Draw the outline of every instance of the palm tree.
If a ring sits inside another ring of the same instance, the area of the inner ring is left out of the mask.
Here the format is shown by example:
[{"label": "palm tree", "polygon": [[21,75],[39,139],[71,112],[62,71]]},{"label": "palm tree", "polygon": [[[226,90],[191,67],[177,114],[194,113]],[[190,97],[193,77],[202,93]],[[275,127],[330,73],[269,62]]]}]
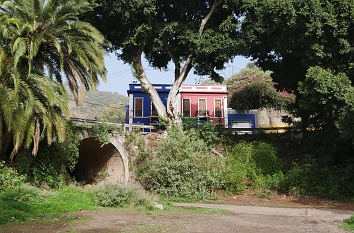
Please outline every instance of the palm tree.
[{"label": "palm tree", "polygon": [[50,78],[54,78],[62,84],[64,75],[74,96],[76,102],[84,97],[84,91],[91,88],[95,89],[101,77],[105,82],[106,76],[106,71],[104,63],[104,56],[107,54],[104,46],[108,46],[104,38],[100,32],[88,23],[79,20],[78,16],[93,9],[91,5],[85,0],[9,0],[3,2],[0,7],[0,11],[7,14],[14,19],[6,27],[16,30],[7,30],[3,33],[5,37],[12,38],[10,43],[16,66],[21,63],[20,58],[25,58],[23,62],[27,62],[28,72],[35,72],[40,73],[47,72]]},{"label": "palm tree", "polygon": [[13,143],[13,149],[10,158],[11,160],[21,147],[29,148],[33,144],[32,155],[37,154],[39,142],[41,137],[45,137],[50,145],[54,139],[59,142],[63,142],[65,137],[65,121],[61,115],[68,116],[67,95],[62,85],[56,81],[42,75],[32,74],[26,76],[21,74],[14,69],[14,59],[10,57],[6,57],[6,54],[3,49],[0,49],[0,67],[2,67],[0,75],[0,98],[1,102],[0,107],[0,152],[7,149],[11,139]]},{"label": "palm tree", "polygon": [[0,154],[12,138],[13,148],[10,159],[16,154],[21,146],[28,148],[33,144],[33,155],[37,153],[40,138],[46,137],[49,144],[54,140],[63,142],[65,133],[65,122],[61,115],[68,115],[67,97],[63,85],[63,79],[67,80],[76,100],[83,97],[84,89],[95,88],[99,81],[99,76],[105,81],[106,73],[104,64],[105,42],[101,34],[89,24],[78,20],[77,16],[93,8],[84,0],[0,0],[0,65]]}]

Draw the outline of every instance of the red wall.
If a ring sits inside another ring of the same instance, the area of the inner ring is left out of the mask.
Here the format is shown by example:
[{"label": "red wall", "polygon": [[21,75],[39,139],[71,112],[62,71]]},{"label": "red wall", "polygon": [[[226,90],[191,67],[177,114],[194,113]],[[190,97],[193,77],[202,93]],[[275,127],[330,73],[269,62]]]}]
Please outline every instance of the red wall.
[{"label": "red wall", "polygon": [[[219,118],[214,118],[214,99],[221,99],[222,101],[222,114],[221,123],[224,123],[224,99],[227,95],[228,94],[208,93],[181,93],[181,108],[182,108],[182,99],[191,99],[191,117],[195,117],[196,116],[196,112],[198,109],[198,99],[202,98],[203,99],[207,99],[207,110],[209,110],[210,116],[210,120],[212,120],[216,123],[219,123]],[[181,114],[183,110],[184,109],[181,109]]]}]

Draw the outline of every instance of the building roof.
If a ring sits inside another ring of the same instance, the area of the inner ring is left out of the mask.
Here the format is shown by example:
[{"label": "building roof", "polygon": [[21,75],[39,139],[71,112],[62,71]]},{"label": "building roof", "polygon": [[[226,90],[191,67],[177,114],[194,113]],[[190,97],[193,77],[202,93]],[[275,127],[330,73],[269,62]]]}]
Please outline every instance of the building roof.
[{"label": "building roof", "polygon": [[[213,85],[182,85],[180,92],[183,93],[222,93],[227,94],[227,87],[222,85],[215,86]],[[168,92],[172,89],[172,84],[153,84],[153,86],[156,90],[158,92]],[[143,92],[143,90],[140,83],[132,83],[134,84],[129,84],[129,88],[128,93],[137,92]]]}]

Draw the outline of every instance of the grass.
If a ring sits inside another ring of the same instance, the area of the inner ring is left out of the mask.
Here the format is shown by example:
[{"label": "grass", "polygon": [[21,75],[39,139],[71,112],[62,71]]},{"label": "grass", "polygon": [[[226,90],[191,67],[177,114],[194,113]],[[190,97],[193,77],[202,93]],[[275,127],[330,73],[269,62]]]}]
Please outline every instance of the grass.
[{"label": "grass", "polygon": [[340,224],[340,227],[348,231],[353,232],[354,232],[354,215],[353,215],[348,219],[344,222],[345,223]]},{"label": "grass", "polygon": [[[92,190],[88,189],[83,189],[72,186],[68,186],[61,189],[48,191],[44,192],[32,186],[24,185],[16,191],[7,191],[0,193],[0,224],[18,223],[38,220],[41,222],[49,222],[56,218],[60,217],[62,219],[64,213],[85,210],[90,210],[101,209],[106,210],[113,209],[109,207],[105,208],[97,206]],[[196,200],[177,198],[164,198],[159,201],[164,207],[164,211],[188,211],[209,214],[230,214],[230,212],[218,209],[213,209],[190,207],[183,208],[171,205],[169,202],[174,201],[186,201],[191,202]],[[159,210],[148,208],[148,209],[144,206],[127,206],[125,207],[120,207],[119,210],[132,210],[154,212]],[[65,215],[66,220],[70,221],[70,215]]]},{"label": "grass", "polygon": [[30,186],[25,186],[16,191],[7,191],[0,194],[0,224],[14,223],[23,222],[36,219],[38,217],[43,217],[47,220],[57,217],[63,213],[84,210],[96,209],[91,193],[85,190],[73,187],[66,187],[60,190],[54,190],[50,193],[45,193]]},{"label": "grass", "polygon": [[[228,215],[232,213],[232,212],[225,210],[212,208],[208,208],[188,207],[180,207],[170,204],[170,202],[178,202],[178,201],[175,200],[180,200],[179,202],[194,202],[190,199],[180,198],[172,197],[168,198],[164,197],[165,198],[161,198],[159,202],[160,203],[163,205],[164,209],[164,211],[187,211],[199,213],[208,214],[221,214]],[[180,201],[183,200],[185,201]]]}]

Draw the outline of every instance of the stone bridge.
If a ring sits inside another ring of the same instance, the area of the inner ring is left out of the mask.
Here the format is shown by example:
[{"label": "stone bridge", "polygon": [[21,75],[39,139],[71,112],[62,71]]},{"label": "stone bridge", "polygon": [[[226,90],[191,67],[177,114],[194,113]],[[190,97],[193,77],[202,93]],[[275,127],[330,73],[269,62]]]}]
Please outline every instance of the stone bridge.
[{"label": "stone bridge", "polygon": [[128,150],[126,149],[125,136],[118,133],[111,133],[109,143],[102,147],[100,142],[98,142],[95,136],[90,134],[87,130],[81,133],[81,143],[79,149],[79,158],[78,163],[73,171],[73,175],[78,182],[83,184],[102,183],[110,183],[127,184],[129,181],[129,167]]}]

